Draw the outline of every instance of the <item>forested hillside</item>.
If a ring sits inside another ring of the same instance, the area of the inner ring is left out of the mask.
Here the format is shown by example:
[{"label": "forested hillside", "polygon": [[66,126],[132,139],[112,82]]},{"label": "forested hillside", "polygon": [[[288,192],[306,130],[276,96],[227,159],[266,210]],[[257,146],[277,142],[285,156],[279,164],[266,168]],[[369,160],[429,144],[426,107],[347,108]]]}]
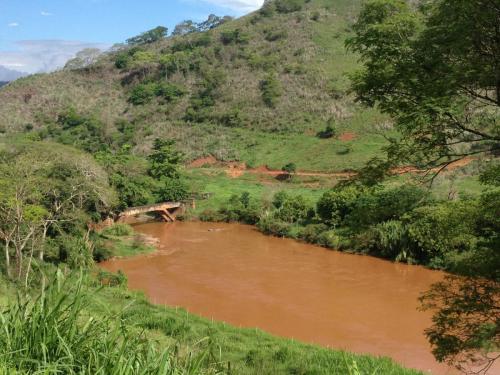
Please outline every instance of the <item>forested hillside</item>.
[{"label": "forested hillside", "polygon": [[[186,154],[188,159],[211,155],[220,160],[241,160],[250,165],[269,165],[278,169],[283,158],[303,169],[316,170],[339,170],[359,167],[378,151],[384,140],[381,134],[392,127],[389,120],[376,112],[357,105],[349,93],[347,73],[354,71],[357,65],[357,58],[343,47],[351,24],[359,11],[360,1],[337,0],[333,1],[316,0],[312,1],[271,2],[261,10],[240,19],[228,21],[206,31],[177,30],[177,35],[147,43],[129,42],[100,57],[96,63],[80,69],[69,69],[46,75],[37,75],[19,80],[0,92],[1,103],[0,126],[3,132],[31,132],[33,137],[53,139],[77,145],[85,134],[91,134],[99,144],[116,149],[128,143],[139,153],[149,150],[155,137],[176,138],[178,148]],[[63,122],[68,113],[91,119],[92,125],[68,127]]]}]

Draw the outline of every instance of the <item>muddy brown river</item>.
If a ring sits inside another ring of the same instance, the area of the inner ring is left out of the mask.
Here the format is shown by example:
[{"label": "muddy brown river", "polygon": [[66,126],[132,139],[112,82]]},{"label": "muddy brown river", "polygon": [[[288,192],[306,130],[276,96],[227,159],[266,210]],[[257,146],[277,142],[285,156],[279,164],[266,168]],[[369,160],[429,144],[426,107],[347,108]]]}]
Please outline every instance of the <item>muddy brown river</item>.
[{"label": "muddy brown river", "polygon": [[388,356],[407,367],[419,369],[437,374],[453,373],[435,361],[422,331],[430,325],[430,315],[417,310],[419,294],[441,278],[443,274],[419,267],[396,264],[366,256],[351,255],[333,251],[287,239],[264,236],[250,226],[206,223],[149,223],[134,226],[137,231],[160,239],[160,250],[152,255],[113,260],[101,265],[111,271],[123,270],[128,278],[130,288],[144,291],[154,303],[183,307],[196,314],[244,327],[257,327],[276,335],[354,352]]}]

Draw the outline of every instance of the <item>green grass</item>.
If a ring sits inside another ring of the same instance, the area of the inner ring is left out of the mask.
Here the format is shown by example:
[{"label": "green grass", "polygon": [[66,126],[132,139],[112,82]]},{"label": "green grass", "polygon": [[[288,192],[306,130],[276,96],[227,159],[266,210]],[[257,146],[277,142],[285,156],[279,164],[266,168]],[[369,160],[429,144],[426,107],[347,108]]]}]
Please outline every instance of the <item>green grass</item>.
[{"label": "green grass", "polygon": [[134,233],[133,229],[129,225],[123,224],[116,224],[103,230],[100,234],[100,239],[104,242],[103,244],[111,253],[111,257],[127,257],[142,254],[150,253],[155,251],[155,247],[145,243],[145,239],[142,235]]},{"label": "green grass", "polygon": [[[188,175],[188,182],[194,191],[207,192],[211,193],[211,197],[206,200],[198,200],[196,203],[196,210],[192,213],[197,214],[207,209],[214,210],[220,208],[223,204],[227,202],[232,195],[240,195],[244,192],[249,192],[251,196],[257,199],[267,201],[271,201],[274,194],[282,190],[287,190],[294,194],[298,194],[303,195],[306,199],[312,203],[317,201],[327,188],[336,184],[334,180],[322,178],[296,178],[290,182],[280,182],[273,178],[267,176],[263,177],[250,173],[246,173],[237,178],[230,178],[223,170],[214,168],[201,168],[187,171]],[[318,185],[318,187],[311,187],[311,185]]]},{"label": "green grass", "polygon": [[8,309],[0,309],[1,334],[0,339],[0,369],[8,374],[14,373],[25,374],[71,374],[88,375],[133,374],[142,375],[217,374],[216,365],[204,352],[196,353],[191,352],[177,353],[173,347],[163,348],[151,339],[146,337],[132,325],[128,327],[120,323],[120,315],[97,316],[87,309],[96,291],[82,284],[82,279],[69,278],[64,280],[61,272],[57,270],[57,276],[49,287],[34,297],[24,296],[10,302]]}]

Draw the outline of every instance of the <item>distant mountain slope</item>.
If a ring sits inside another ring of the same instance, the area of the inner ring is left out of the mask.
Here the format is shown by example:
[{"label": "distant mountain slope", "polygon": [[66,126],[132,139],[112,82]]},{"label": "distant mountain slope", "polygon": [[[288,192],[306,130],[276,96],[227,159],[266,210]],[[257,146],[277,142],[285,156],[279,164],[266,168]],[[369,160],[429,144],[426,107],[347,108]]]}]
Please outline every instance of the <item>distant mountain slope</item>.
[{"label": "distant mountain slope", "polygon": [[27,73],[22,72],[14,70],[12,70],[0,65],[0,82],[9,82],[15,80],[19,78],[27,75]]},{"label": "distant mountain slope", "polygon": [[[47,129],[60,124],[57,119],[71,108],[80,115],[97,120],[100,134],[111,145],[127,131],[127,141],[138,153],[147,150],[155,136],[170,137],[178,139],[178,145],[191,159],[210,154],[222,160],[239,159],[251,164],[268,164],[279,168],[283,160],[295,162],[300,168],[327,170],[355,168],[378,152],[384,140],[377,129],[387,128],[387,120],[375,111],[364,109],[355,104],[349,94],[346,74],[357,67],[356,57],[345,51],[344,41],[349,32],[349,26],[357,15],[362,0],[275,0],[264,9],[205,32],[173,37],[151,44],[125,48],[100,58],[97,63],[80,70],[63,70],[51,74],[37,75],[18,80],[0,93],[0,126],[7,132]],[[339,133],[348,133],[344,140],[317,138],[316,134],[324,130],[328,123]]]}]

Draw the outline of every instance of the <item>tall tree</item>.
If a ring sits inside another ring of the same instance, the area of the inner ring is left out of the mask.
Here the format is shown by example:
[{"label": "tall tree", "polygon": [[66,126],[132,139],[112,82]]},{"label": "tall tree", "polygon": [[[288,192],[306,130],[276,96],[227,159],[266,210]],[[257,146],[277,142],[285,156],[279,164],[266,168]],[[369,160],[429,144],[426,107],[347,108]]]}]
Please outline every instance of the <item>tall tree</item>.
[{"label": "tall tree", "polygon": [[352,75],[353,87],[359,100],[371,106],[376,106],[393,117],[402,138],[394,139],[388,150],[389,158],[395,162],[409,162],[430,168],[444,168],[451,163],[468,156],[479,154],[499,154],[500,145],[500,0],[440,0],[424,2],[418,8],[403,0],[368,0],[354,26],[355,35],[347,41],[347,47],[359,54],[364,68]]}]

